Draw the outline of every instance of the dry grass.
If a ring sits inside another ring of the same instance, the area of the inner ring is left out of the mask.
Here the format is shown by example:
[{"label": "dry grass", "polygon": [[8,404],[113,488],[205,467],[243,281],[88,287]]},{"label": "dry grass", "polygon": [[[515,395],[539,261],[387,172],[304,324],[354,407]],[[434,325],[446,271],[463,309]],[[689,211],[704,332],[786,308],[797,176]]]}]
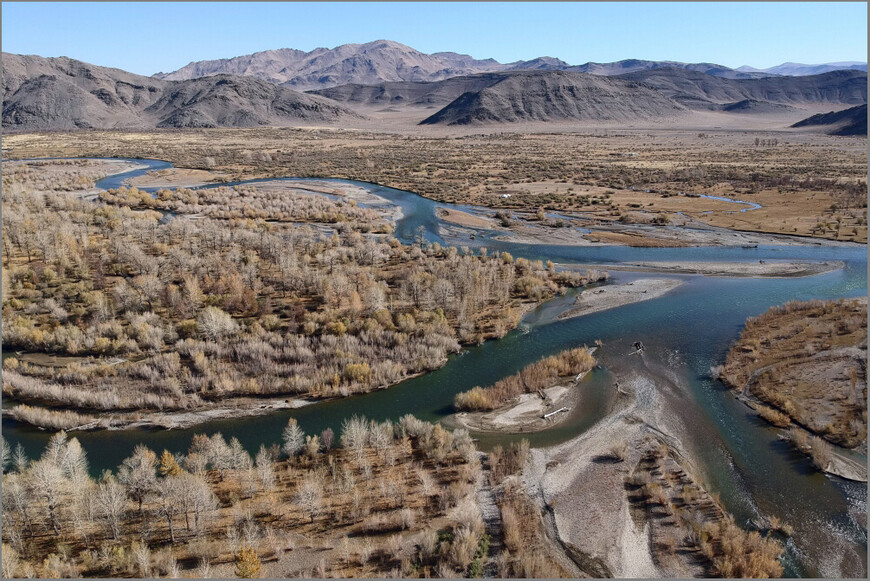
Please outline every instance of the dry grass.
[{"label": "dry grass", "polygon": [[476,387],[456,395],[454,401],[454,408],[458,411],[487,411],[501,407],[523,393],[533,393],[552,386],[556,381],[588,371],[595,365],[595,360],[587,347],[582,347],[564,351],[531,364],[515,374],[500,380],[491,386],[484,388]]},{"label": "dry grass", "polygon": [[747,392],[765,404],[758,408],[759,414],[775,425],[786,428],[791,420],[829,442],[846,447],[856,447],[867,438],[867,384],[866,371],[867,323],[867,303],[865,298],[833,301],[790,302],[749,320],[739,339],[729,352],[721,376],[732,388]]},{"label": "dry grass", "polygon": [[[288,175],[304,177],[341,177],[374,182],[413,191],[437,200],[504,208],[585,212],[593,220],[612,221],[638,209],[653,216],[682,213],[712,224],[737,229],[803,235],[866,242],[866,141],[796,133],[777,140],[776,145],[757,146],[752,133],[720,131],[710,134],[673,130],[613,130],[576,133],[498,133],[441,137],[415,129],[415,136],[323,129],[221,129],[211,130],[9,135],[3,143],[11,156],[113,155],[167,159],[183,168],[208,168],[212,163],[231,178]],[[735,214],[735,205],[679,195],[683,193],[713,195],[762,203],[763,209]]]}]

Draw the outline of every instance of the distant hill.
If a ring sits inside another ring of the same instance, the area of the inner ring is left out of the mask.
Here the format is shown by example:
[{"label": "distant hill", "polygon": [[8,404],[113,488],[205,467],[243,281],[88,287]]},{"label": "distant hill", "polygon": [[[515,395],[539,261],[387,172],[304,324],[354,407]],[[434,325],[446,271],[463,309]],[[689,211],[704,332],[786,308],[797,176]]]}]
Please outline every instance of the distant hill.
[{"label": "distant hill", "polygon": [[682,69],[719,77],[735,79],[758,78],[771,76],[763,72],[742,72],[720,65],[709,63],[684,63],[672,61],[654,61],[634,59],[629,59],[610,63],[599,63],[591,62],[581,65],[569,67],[566,70],[609,76],[615,76],[635,72],[662,69]]},{"label": "distant hill", "polygon": [[262,125],[289,125],[301,122],[332,122],[345,117],[360,117],[356,113],[331,100],[304,94],[253,78],[224,76],[180,82],[167,81],[136,75],[117,69],[101,67],[64,57],[48,58],[2,53],[4,87],[2,125],[6,129],[39,130],[63,130],[91,128],[208,127],[248,127]]},{"label": "distant hill", "polygon": [[791,127],[810,127],[815,126],[827,128],[827,133],[840,136],[867,135],[868,120],[867,113],[867,105],[866,104],[839,111],[814,115],[796,123]]},{"label": "distant hill", "polygon": [[799,76],[813,75],[840,70],[848,70],[867,71],[867,62],[847,61],[849,62],[841,62],[827,63],[812,65],[789,62],[776,66],[765,69],[759,69],[748,66],[743,66],[736,69],[737,71],[749,73],[757,73],[778,75]]},{"label": "distant hill", "polygon": [[650,86],[687,107],[695,109],[719,109],[720,105],[747,100],[794,105],[814,103],[831,103],[855,105],[867,102],[867,73],[858,71],[836,71],[817,75],[797,77],[772,77],[757,79],[727,79],[687,70],[670,68],[636,72],[618,77],[631,80]]},{"label": "distant hill", "polygon": [[504,75],[497,82],[480,90],[466,92],[441,110],[420,123],[426,124],[464,125],[482,123],[502,123],[524,121],[584,120],[589,121],[630,121],[671,116],[682,114],[686,110],[673,100],[646,86],[619,78],[597,76],[581,73],[562,71],[524,72]]}]

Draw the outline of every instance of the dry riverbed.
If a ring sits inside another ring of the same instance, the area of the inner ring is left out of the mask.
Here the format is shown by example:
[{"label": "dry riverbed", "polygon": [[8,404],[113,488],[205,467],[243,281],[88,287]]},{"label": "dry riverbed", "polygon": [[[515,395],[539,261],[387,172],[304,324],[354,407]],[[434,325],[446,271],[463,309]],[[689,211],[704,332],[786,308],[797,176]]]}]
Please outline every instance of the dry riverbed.
[{"label": "dry riverbed", "polygon": [[[678,385],[664,368],[646,355],[623,357],[620,363],[609,367],[618,381],[619,397],[608,415],[589,430],[566,442],[552,447],[532,449],[521,479],[526,489],[546,513],[552,535],[583,573],[595,577],[691,577],[723,575],[715,558],[709,558],[710,547],[691,533],[690,520],[715,535],[726,527],[730,534],[745,535],[742,531],[734,533],[727,513],[719,501],[706,491],[682,419],[685,410],[685,386]],[[776,558],[759,559],[772,577],[782,575]],[[765,545],[772,555],[779,550],[772,545]]]}]

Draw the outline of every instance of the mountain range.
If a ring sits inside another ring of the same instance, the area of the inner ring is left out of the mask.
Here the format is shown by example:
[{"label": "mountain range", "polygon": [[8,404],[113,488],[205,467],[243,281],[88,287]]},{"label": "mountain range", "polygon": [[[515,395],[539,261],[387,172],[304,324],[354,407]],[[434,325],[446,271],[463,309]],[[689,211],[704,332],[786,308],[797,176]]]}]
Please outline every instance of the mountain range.
[{"label": "mountain range", "polygon": [[778,75],[799,76],[820,74],[837,70],[850,70],[867,71],[867,62],[848,61],[846,62],[838,62],[819,64],[813,65],[789,62],[776,66],[765,69],[758,69],[748,66],[742,66],[735,69],[740,72]]},{"label": "mountain range", "polygon": [[331,123],[344,118],[359,118],[359,114],[332,100],[314,95],[307,95],[256,78],[222,75],[184,81],[168,81],[141,76],[112,68],[100,67],[65,57],[49,58],[2,53],[4,87],[2,127],[29,130],[65,130],[89,128],[210,127],[228,126],[237,127],[297,124],[301,122]]},{"label": "mountain range", "polygon": [[155,78],[167,80],[186,80],[216,74],[226,74],[251,76],[300,90],[322,89],[347,84],[373,84],[398,81],[429,82],[481,73],[527,70],[563,70],[609,76],[663,68],[678,68],[730,79],[744,79],[786,75],[812,75],[842,69],[867,70],[866,63],[847,62],[818,65],[785,64],[765,70],[743,67],[735,69],[712,63],[688,63],[631,59],[608,63],[591,62],[574,66],[554,57],[544,57],[504,64],[492,59],[477,60],[470,56],[451,52],[423,53],[405,45],[386,39],[363,44],[345,44],[332,49],[318,48],[308,52],[292,49],[277,49],[224,59],[192,62],[174,72],[154,74]]},{"label": "mountain range", "polygon": [[[764,76],[759,73],[734,71],[717,65],[632,60],[606,64],[592,63],[574,68],[548,56],[504,65],[492,60],[482,61],[454,53],[423,54],[388,40],[313,51],[271,51],[234,59],[189,64],[186,72],[147,77],[62,57],[50,58],[3,53],[3,128],[18,130],[67,130],[88,128],[241,127],[357,123],[372,115],[405,111],[413,124],[468,125],[538,121],[626,122],[672,118],[698,111],[716,111],[728,114],[792,114],[802,109],[820,110],[867,104],[867,72],[858,70],[840,70],[808,76]],[[299,92],[304,86],[328,85],[342,79],[358,79],[362,81]],[[285,65],[272,74],[279,61]],[[477,72],[490,67],[498,71]]]}]

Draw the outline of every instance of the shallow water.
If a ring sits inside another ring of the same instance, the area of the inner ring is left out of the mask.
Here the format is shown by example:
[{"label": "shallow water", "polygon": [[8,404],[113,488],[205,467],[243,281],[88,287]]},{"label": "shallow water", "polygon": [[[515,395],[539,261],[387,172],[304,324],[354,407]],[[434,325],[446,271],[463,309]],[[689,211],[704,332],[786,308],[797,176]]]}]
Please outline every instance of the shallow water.
[{"label": "shallow water", "polygon": [[[555,320],[555,316],[573,300],[573,294],[540,306],[525,317],[521,327],[499,340],[472,347],[451,357],[443,368],[373,393],[264,416],[208,422],[189,430],[96,432],[76,434],[89,456],[93,471],[116,467],[137,443],[178,452],[186,450],[194,433],[222,432],[227,438],[235,436],[250,450],[277,442],[288,417],[295,417],[306,432],[314,433],[330,427],[338,434],[343,420],[355,414],[379,420],[410,414],[435,422],[449,414],[454,394],[477,385],[488,385],[540,358],[574,346],[602,341],[601,361],[623,356],[631,342],[642,339],[652,354],[664,360],[686,388],[687,411],[681,419],[694,439],[689,445],[697,449],[707,483],[741,523],[759,514],[775,515],[796,528],[795,540],[789,542],[785,566],[788,575],[866,576],[867,530],[852,515],[866,511],[867,486],[812,472],[808,462],[777,439],[776,433],[708,375],[709,366],[723,363],[728,347],[738,336],[746,319],[787,301],[862,296],[867,295],[867,258],[865,246],[789,246],[666,248],[588,247],[515,243],[488,239],[484,234],[474,244],[532,259],[549,259],[561,263],[600,264],[639,261],[751,261],[784,259],[845,261],[844,269],[811,277],[784,279],[716,278],[691,275],[654,275],[682,279],[686,283],[663,297],[573,319]],[[597,369],[581,383],[582,405],[555,428],[527,436],[532,446],[544,446],[564,441],[592,427],[605,413],[612,398],[612,379],[607,369]],[[404,216],[397,223],[395,236],[408,243],[422,232],[428,241],[444,243],[435,209],[449,206],[407,192],[372,184],[319,179],[362,186],[402,207]],[[4,419],[3,434],[12,444],[20,442],[33,457],[40,453],[49,435]],[[127,178],[171,165],[153,160],[138,160],[150,167],[100,181],[98,187],[116,188]],[[478,434],[481,448],[523,437]],[[620,282],[648,275],[614,271],[610,280]]]}]

